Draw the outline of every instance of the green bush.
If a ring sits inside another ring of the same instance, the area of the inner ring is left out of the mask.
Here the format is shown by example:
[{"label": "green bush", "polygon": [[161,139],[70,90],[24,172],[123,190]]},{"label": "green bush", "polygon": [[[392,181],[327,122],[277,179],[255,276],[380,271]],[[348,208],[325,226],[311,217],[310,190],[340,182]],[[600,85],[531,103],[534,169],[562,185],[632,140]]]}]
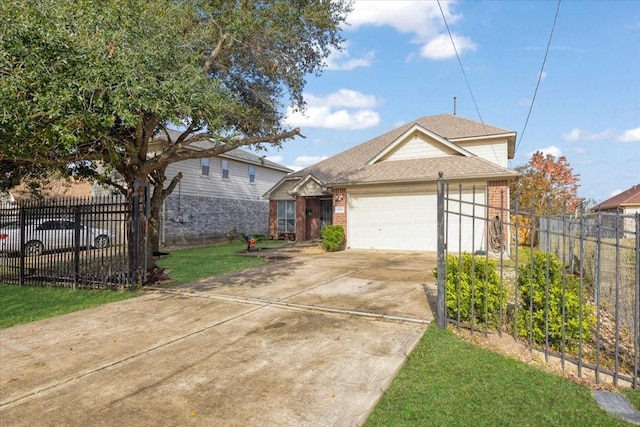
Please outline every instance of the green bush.
[{"label": "green bush", "polygon": [[[506,301],[501,292],[496,261],[488,259],[482,256],[474,256],[468,253],[464,253],[459,257],[450,254],[447,259],[445,286],[446,286],[446,299],[447,317],[474,325],[483,324],[488,328],[497,329],[501,313],[506,309]],[[434,271],[434,275],[438,272]]]},{"label": "green bush", "polygon": [[329,225],[322,228],[321,232],[322,240],[322,248],[327,251],[332,252],[336,251],[340,249],[344,242],[344,228],[340,225]]},{"label": "green bush", "polygon": [[518,268],[518,285],[521,296],[521,312],[518,316],[518,335],[525,337],[531,336],[532,341],[537,344],[542,345],[546,343],[546,333],[548,325],[548,335],[549,345],[559,350],[564,342],[565,347],[571,348],[578,344],[581,337],[583,342],[590,341],[592,333],[596,323],[595,308],[583,295],[582,308],[581,312],[579,281],[573,275],[565,274],[563,280],[563,271],[562,264],[553,253],[548,255],[542,251],[535,251],[532,256],[532,261],[522,265]]}]

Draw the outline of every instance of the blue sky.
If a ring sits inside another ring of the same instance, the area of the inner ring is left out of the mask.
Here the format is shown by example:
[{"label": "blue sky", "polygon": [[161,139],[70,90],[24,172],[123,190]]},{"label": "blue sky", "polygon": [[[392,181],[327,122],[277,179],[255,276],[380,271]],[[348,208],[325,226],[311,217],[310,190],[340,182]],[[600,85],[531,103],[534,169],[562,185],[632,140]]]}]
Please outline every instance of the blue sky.
[{"label": "blue sky", "polygon": [[305,92],[308,107],[305,114],[291,113],[287,122],[292,126],[300,126],[306,138],[286,142],[280,150],[270,150],[266,153],[269,159],[297,170],[356,145],[419,117],[452,112],[454,95],[457,99],[457,115],[517,132],[517,151],[510,167],[525,164],[536,150],[566,156],[575,173],[580,175],[580,196],[601,201],[640,182],[640,1],[565,1],[561,3],[553,38],[532,112],[524,134],[523,129],[541,67],[557,7],[557,1],[440,1],[477,105],[476,110],[436,1],[381,1],[356,1],[343,33],[346,43],[342,52],[337,52],[329,58],[327,70],[319,77],[309,76]]}]

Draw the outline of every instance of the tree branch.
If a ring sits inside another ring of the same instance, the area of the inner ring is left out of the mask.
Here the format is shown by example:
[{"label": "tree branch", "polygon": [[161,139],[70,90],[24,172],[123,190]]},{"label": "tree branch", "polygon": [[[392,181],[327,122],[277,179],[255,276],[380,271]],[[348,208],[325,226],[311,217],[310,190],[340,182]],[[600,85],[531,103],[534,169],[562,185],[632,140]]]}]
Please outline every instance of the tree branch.
[{"label": "tree branch", "polygon": [[204,69],[207,73],[211,72],[215,61],[219,55],[226,41],[230,34],[223,34],[217,45],[207,58],[204,64]]},{"label": "tree branch", "polygon": [[171,182],[167,188],[162,190],[162,196],[163,200],[169,195],[171,194],[177,185],[179,183],[183,176],[182,172],[179,172],[171,181]]}]

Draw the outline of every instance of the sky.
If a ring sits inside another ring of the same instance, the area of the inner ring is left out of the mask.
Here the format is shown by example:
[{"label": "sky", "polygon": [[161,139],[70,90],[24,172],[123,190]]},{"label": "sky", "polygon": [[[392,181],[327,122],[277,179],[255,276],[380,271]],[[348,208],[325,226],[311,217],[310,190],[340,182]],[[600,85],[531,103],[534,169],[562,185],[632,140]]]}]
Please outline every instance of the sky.
[{"label": "sky", "polygon": [[333,53],[327,60],[327,68],[319,77],[308,76],[305,97],[307,108],[304,114],[288,110],[287,124],[301,129],[306,138],[285,142],[280,150],[270,149],[265,153],[268,159],[297,170],[357,145],[420,117],[453,112],[454,96],[458,116],[517,132],[515,157],[509,164],[511,168],[526,164],[536,150],[566,158],[580,180],[579,196],[600,202],[640,182],[640,0],[587,1],[563,0],[560,5],[544,68],[541,72],[558,5],[556,1],[441,1],[442,13],[436,1],[410,1],[356,0],[342,32],[345,41],[342,51]]}]

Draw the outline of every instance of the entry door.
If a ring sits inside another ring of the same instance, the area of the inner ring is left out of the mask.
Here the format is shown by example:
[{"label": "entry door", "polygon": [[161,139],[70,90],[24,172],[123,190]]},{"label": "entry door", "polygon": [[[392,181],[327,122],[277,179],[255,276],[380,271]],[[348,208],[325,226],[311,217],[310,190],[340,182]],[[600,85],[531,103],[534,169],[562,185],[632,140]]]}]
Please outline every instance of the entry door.
[{"label": "entry door", "polygon": [[320,228],[328,225],[332,225],[332,216],[333,208],[331,199],[320,199]]}]

